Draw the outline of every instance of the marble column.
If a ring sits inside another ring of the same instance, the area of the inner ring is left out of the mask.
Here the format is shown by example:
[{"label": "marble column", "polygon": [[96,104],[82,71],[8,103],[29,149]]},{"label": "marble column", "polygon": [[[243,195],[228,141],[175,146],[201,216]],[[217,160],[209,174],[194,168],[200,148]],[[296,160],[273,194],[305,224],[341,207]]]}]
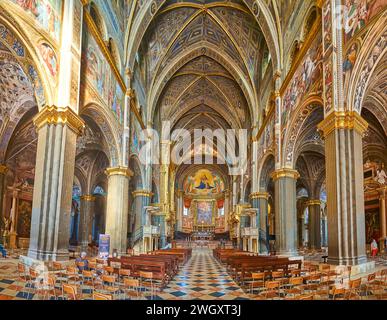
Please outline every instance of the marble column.
[{"label": "marble column", "polygon": [[129,180],[133,173],[126,167],[115,167],[113,168],[108,168],[106,172],[108,179],[107,206],[106,213],[106,224],[105,233],[110,235],[110,251],[116,248],[120,255],[121,254],[126,253],[128,238],[127,240],[128,218],[128,212]]},{"label": "marble column", "polygon": [[328,262],[332,264],[357,265],[366,262],[366,249],[364,203],[362,137],[368,126],[367,122],[355,112],[331,112],[317,127],[323,132],[325,140],[326,170],[327,207],[328,225]]},{"label": "marble column", "polygon": [[[258,209],[256,217],[256,225],[258,229],[259,227],[260,232],[259,243],[259,253],[267,254],[269,249],[269,242],[268,237],[269,233],[268,226],[268,200],[269,194],[266,192],[255,192],[250,195],[251,203],[252,207]],[[260,239],[262,235],[265,239]]]},{"label": "marble column", "polygon": [[[0,231],[4,226],[3,219],[4,215],[3,204],[4,195],[5,185],[5,179],[8,168],[4,165],[0,165],[0,227],[1,225]],[[1,239],[1,234],[0,237]]]},{"label": "marble column", "polygon": [[135,230],[145,225],[146,225],[146,211],[145,207],[149,206],[152,195],[151,191],[145,190],[137,190],[132,192],[132,193],[135,203],[134,211],[136,215],[136,220],[135,218],[136,223]]},{"label": "marble column", "polygon": [[84,122],[71,108],[44,107],[33,120],[38,132],[38,139],[33,198],[30,243],[28,255],[32,258],[40,260],[65,260],[69,258],[68,249],[70,233],[71,207],[76,145],[76,140],[84,128]]},{"label": "marble column", "polygon": [[384,240],[387,236],[387,217],[386,202],[387,186],[381,187],[383,188],[378,189],[380,195],[379,199],[380,203],[379,211],[380,209],[380,235],[379,244],[380,242],[379,248],[384,249]]},{"label": "marble column", "polygon": [[321,221],[322,225],[321,223],[322,233],[322,246],[325,247],[327,246],[327,218],[324,216]]},{"label": "marble column", "polygon": [[79,199],[81,200],[80,207],[80,216],[79,235],[78,240],[81,246],[81,251],[86,251],[88,247],[89,243],[89,239],[92,239],[91,235],[92,235],[93,220],[94,212],[95,200],[96,200],[95,196],[91,195],[84,195]]},{"label": "marble column", "polygon": [[275,184],[275,249],[278,254],[289,255],[293,255],[297,253],[297,219],[296,196],[296,182],[299,177],[299,175],[297,171],[285,168],[274,171],[271,175]]},{"label": "marble column", "polygon": [[321,201],[319,200],[309,200],[304,204],[309,207],[308,208],[309,216],[309,238],[308,245],[309,243],[309,248],[314,249],[320,249],[321,247]]}]

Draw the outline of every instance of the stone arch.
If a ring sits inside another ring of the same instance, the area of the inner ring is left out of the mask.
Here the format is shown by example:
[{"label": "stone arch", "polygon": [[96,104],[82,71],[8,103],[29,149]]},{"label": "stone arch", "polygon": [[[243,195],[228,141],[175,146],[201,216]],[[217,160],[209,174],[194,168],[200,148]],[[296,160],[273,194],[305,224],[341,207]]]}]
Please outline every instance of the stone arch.
[{"label": "stone arch", "polygon": [[93,1],[92,1],[89,6],[90,14],[94,23],[95,24],[100,35],[105,41],[108,40],[107,37],[108,33],[106,24],[103,17],[100,12],[98,5]]},{"label": "stone arch", "polygon": [[129,156],[129,167],[131,171],[132,169],[133,175],[130,180],[130,184],[135,188],[131,191],[140,190],[144,188],[144,183],[145,179],[140,161],[137,155],[133,154]]},{"label": "stone arch", "polygon": [[304,101],[293,113],[294,115],[292,119],[290,119],[288,128],[292,128],[286,131],[283,146],[284,153],[282,162],[289,168],[294,168],[295,162],[294,156],[295,148],[297,142],[303,127],[306,121],[316,108],[323,108],[323,102],[320,96],[311,96]]},{"label": "stone arch", "polygon": [[360,114],[363,106],[363,102],[366,94],[369,83],[376,69],[379,65],[381,61],[387,53],[387,30],[386,26],[387,22],[387,11],[384,11],[373,27],[368,32],[361,47],[359,54],[351,75],[348,92],[346,99],[347,108]]},{"label": "stone arch", "polygon": [[261,168],[259,170],[258,176],[259,190],[263,192],[267,192],[269,183],[271,178],[270,175],[275,169],[275,157],[273,153],[272,152],[268,152],[264,157],[261,162],[262,164]]},{"label": "stone arch", "polygon": [[30,82],[33,86],[34,90],[34,96],[39,109],[40,110],[47,105],[52,105],[54,102],[54,89],[51,84],[52,82],[45,68],[40,59],[40,55],[37,51],[37,47],[30,40],[18,23],[6,10],[2,10],[0,17],[0,34],[3,35],[2,40],[10,39],[9,35],[18,41],[19,46],[16,52],[15,49],[10,50],[16,60],[18,61],[24,72],[28,77]]},{"label": "stone arch", "polygon": [[108,112],[102,107],[94,103],[90,103],[81,109],[80,116],[85,115],[91,118],[97,125],[104,136],[106,143],[108,147],[108,153],[107,155],[110,161],[110,166],[113,167],[120,165],[122,165],[121,148],[121,141],[120,134],[117,129],[117,126],[113,124],[117,121],[113,118],[112,114]]}]

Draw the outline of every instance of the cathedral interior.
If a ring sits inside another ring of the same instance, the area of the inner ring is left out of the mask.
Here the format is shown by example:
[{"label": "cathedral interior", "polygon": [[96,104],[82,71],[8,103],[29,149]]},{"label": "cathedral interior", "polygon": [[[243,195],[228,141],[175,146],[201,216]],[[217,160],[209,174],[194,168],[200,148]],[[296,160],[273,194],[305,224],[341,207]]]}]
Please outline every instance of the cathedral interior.
[{"label": "cathedral interior", "polygon": [[0,0],[0,300],[82,299],[105,300],[128,299],[193,300],[270,300],[364,300],[387,299],[387,81],[387,0]]}]

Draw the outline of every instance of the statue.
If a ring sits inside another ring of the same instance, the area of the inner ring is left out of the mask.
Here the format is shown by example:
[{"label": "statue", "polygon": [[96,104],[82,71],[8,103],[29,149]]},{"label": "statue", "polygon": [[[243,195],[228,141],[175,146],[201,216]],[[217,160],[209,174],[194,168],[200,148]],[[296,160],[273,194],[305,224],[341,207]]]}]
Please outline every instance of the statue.
[{"label": "statue", "polygon": [[377,169],[376,173],[375,182],[376,180],[379,184],[383,185],[387,184],[387,177],[386,173],[384,169],[384,163],[382,163],[380,168]]},{"label": "statue", "polygon": [[10,218],[7,219],[5,216],[3,219],[4,227],[2,236],[5,237],[7,237],[9,235],[11,224],[12,222]]}]

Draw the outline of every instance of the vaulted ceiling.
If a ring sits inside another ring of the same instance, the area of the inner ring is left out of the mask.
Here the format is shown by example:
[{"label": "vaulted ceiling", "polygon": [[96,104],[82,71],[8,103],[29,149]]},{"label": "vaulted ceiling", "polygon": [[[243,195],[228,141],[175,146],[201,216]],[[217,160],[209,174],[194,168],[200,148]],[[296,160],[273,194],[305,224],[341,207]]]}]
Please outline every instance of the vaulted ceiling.
[{"label": "vaulted ceiling", "polygon": [[[184,128],[190,130],[195,128],[224,129],[251,128],[257,120],[257,82],[256,75],[260,74],[259,69],[262,57],[261,53],[267,45],[261,29],[251,11],[242,0],[215,1],[201,0],[184,1],[168,0],[160,7],[144,33],[138,52],[143,62],[143,68],[149,114],[148,120],[152,122],[171,120],[173,128]],[[139,15],[144,2],[138,0],[134,15]]]}]

